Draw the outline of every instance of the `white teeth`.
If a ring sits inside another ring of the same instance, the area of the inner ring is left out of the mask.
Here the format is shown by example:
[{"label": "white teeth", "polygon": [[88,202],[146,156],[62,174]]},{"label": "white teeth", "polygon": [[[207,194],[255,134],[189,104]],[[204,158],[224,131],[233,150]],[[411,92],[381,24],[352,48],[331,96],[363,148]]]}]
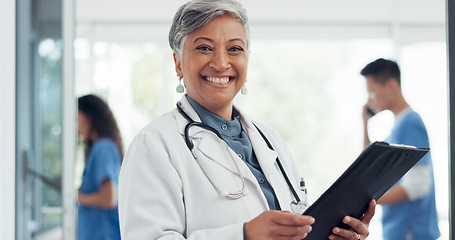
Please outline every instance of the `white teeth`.
[{"label": "white teeth", "polygon": [[227,84],[229,81],[229,77],[224,77],[220,78],[214,77],[207,77],[206,80],[212,83],[219,84]]}]

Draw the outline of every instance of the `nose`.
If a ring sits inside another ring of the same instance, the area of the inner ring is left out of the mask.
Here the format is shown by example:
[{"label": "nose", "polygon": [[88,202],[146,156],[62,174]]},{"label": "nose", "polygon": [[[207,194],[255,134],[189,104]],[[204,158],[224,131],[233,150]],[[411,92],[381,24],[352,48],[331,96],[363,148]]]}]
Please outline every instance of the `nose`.
[{"label": "nose", "polygon": [[227,70],[231,67],[230,62],[229,56],[225,50],[217,50],[219,51],[215,51],[215,53],[210,63],[209,62],[209,67],[217,71],[222,72]]}]

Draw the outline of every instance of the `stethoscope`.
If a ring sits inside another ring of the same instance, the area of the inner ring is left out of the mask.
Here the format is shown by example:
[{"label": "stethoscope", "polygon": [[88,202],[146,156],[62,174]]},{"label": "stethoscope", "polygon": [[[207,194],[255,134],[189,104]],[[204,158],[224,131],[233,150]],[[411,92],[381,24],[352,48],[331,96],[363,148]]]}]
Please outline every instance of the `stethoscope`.
[{"label": "stethoscope", "polygon": [[[227,144],[220,133],[214,128],[203,123],[194,121],[189,115],[185,113],[181,107],[180,101],[177,105],[178,111],[187,119],[189,123],[185,127],[184,132],[184,136],[185,142],[188,148],[197,162],[203,172],[207,178],[211,183],[215,189],[219,192],[221,196],[226,197],[230,199],[237,199],[247,195],[248,192],[246,188],[243,174],[233,156]],[[199,127],[203,129],[207,130],[215,134],[224,144],[225,148],[228,152],[231,158],[235,165],[240,177],[242,181],[242,186],[240,190],[235,192],[230,192],[222,190],[213,180],[209,175],[200,160],[198,156],[199,152],[194,150],[194,145],[189,136],[189,129],[194,126]],[[303,201],[301,200],[288,177],[281,162],[277,155],[276,162],[287,184],[295,199],[290,205],[292,212],[298,214],[302,214],[308,207],[307,191],[305,185],[303,178],[301,178],[300,185],[300,190],[304,192],[305,197]],[[260,129],[253,123],[256,128],[266,143],[269,148],[274,152],[274,149],[269,141]]]}]

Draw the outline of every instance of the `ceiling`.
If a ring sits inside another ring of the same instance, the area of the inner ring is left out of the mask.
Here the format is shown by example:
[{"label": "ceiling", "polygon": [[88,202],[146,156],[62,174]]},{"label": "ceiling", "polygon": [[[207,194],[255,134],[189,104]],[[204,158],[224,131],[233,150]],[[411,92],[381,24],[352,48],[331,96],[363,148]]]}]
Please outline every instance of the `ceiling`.
[{"label": "ceiling", "polygon": [[[445,0],[435,0],[338,0],[285,0],[275,1],[253,0],[242,0],[241,2],[247,10],[251,27],[252,36],[259,37],[267,37],[282,36],[302,38],[321,37],[388,37],[405,41],[417,39],[445,39]],[[166,41],[166,35],[176,10],[187,1],[181,0],[127,0],[76,0],[76,6],[77,36],[89,36],[94,39],[141,40],[158,39],[158,41]]]}]

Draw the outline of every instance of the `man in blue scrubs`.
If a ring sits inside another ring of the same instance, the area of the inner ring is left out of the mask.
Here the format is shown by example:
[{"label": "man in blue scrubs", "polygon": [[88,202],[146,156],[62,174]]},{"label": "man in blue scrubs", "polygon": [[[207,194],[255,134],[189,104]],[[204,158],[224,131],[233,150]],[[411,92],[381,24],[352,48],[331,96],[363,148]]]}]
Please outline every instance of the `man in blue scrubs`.
[{"label": "man in blue scrubs", "polygon": [[[434,181],[431,156],[429,152],[425,157],[420,160],[409,172],[377,202],[382,205],[383,213],[382,219],[384,240],[436,240],[440,235],[436,210]],[[395,116],[395,122],[394,127],[390,135],[385,141],[390,143],[410,145],[418,147],[429,147],[428,135],[424,124],[419,114],[412,110],[402,95],[399,68],[396,62],[380,58],[370,63],[361,71],[361,75],[365,77],[369,96],[368,102],[364,107],[363,113],[364,131],[364,142],[365,148],[370,142],[368,132],[368,120],[376,113],[385,110],[390,110]]]}]

